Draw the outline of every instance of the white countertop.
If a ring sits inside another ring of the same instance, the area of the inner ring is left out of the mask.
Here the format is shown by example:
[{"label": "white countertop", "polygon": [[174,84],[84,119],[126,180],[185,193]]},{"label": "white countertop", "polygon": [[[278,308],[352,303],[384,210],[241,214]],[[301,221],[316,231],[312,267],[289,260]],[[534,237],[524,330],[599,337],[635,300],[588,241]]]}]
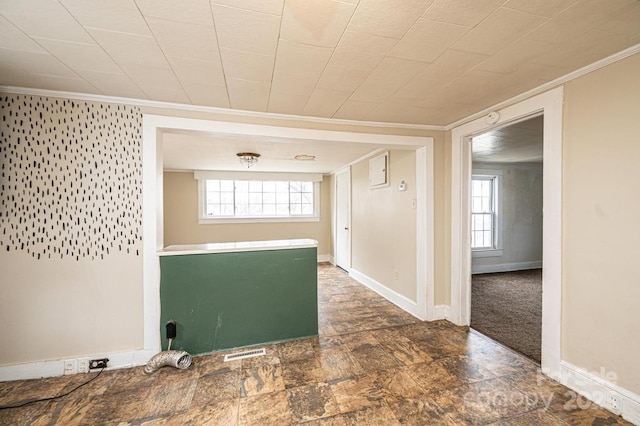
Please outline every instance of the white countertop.
[{"label": "white countertop", "polygon": [[184,245],[174,245],[168,246],[158,252],[158,256],[167,256],[215,253],[259,251],[293,249],[308,248],[317,247],[317,240],[311,239],[290,239],[288,240],[253,241],[243,242],[215,243]]}]

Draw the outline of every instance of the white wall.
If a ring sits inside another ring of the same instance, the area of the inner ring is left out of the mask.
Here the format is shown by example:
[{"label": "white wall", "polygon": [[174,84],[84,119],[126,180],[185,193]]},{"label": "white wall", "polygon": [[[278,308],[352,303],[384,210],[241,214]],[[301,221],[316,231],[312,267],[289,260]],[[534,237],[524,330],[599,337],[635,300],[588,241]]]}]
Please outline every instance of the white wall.
[{"label": "white wall", "polygon": [[[369,188],[369,163],[368,159],[353,165],[351,169],[352,209],[351,229],[352,247],[352,269],[377,282],[412,301],[416,302],[417,295],[416,276],[416,210],[412,208],[412,200],[416,198],[416,152],[395,150],[390,152],[390,186],[374,189]],[[407,191],[399,191],[398,186],[403,179],[407,184]]]},{"label": "white wall", "polygon": [[474,163],[473,170],[497,170],[502,171],[501,180],[501,194],[499,198],[501,205],[501,221],[502,255],[493,257],[481,257],[473,256],[472,261],[472,273],[498,272],[537,268],[542,267],[542,233],[543,169],[542,164],[496,163]]},{"label": "white wall", "polygon": [[[143,347],[141,168],[141,114],[137,107],[23,95],[2,95],[0,104],[2,132],[0,166],[2,173],[0,192],[0,323],[2,327],[2,343],[0,347],[0,366],[87,356],[102,356],[115,352],[134,351]],[[61,367],[52,373],[63,374]]]}]

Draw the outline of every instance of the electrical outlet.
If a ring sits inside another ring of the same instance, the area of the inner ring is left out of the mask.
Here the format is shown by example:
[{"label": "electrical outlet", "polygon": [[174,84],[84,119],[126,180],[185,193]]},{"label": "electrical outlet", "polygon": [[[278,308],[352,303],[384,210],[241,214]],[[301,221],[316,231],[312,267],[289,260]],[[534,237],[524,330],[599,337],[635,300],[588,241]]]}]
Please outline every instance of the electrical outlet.
[{"label": "electrical outlet", "polygon": [[72,359],[73,360],[65,360],[63,366],[64,371],[63,372],[64,375],[75,374],[77,373],[77,365],[76,360]]},{"label": "electrical outlet", "polygon": [[99,359],[89,360],[89,368],[90,370],[95,369],[99,369],[106,368],[107,366],[108,360],[109,362],[108,358],[103,358]]},{"label": "electrical outlet", "polygon": [[89,360],[87,359],[79,359],[78,362],[77,367],[78,365],[78,373],[88,373],[89,371]]},{"label": "electrical outlet", "polygon": [[395,280],[399,280],[400,276],[399,271],[395,270],[394,271],[394,275],[393,273],[394,279]]},{"label": "electrical outlet", "polygon": [[613,412],[619,415],[622,411],[622,397],[621,395],[617,393],[612,391],[608,391],[607,396],[607,405],[609,409]]}]

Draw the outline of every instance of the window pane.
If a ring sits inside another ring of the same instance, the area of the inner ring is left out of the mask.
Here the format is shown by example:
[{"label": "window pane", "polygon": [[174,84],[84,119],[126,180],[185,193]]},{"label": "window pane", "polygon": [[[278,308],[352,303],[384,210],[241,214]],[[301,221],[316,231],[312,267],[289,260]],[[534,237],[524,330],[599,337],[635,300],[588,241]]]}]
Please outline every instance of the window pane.
[{"label": "window pane", "polygon": [[250,181],[249,184],[249,191],[252,192],[262,192],[262,181]]},{"label": "window pane", "polygon": [[263,214],[268,215],[272,215],[276,214],[276,205],[274,204],[264,204],[263,207]]},{"label": "window pane", "polygon": [[313,205],[311,204],[302,204],[302,214],[305,215],[309,215],[313,214]]},{"label": "window pane", "polygon": [[250,193],[249,196],[249,203],[252,205],[256,204],[261,205],[262,203],[262,193]]},{"label": "window pane", "polygon": [[221,193],[221,203],[226,204],[233,204],[234,200],[234,197],[232,192],[225,192]]},{"label": "window pane", "polygon": [[248,187],[249,185],[248,181],[235,181],[235,188],[237,192],[245,192],[245,194],[248,190]]},{"label": "window pane", "polygon": [[263,193],[263,203],[266,203],[275,204],[276,200],[276,196],[275,193]]},{"label": "window pane", "polygon": [[262,214],[262,206],[260,205],[250,205],[249,209],[250,213],[248,213],[252,216],[257,216]]},{"label": "window pane", "polygon": [[264,182],[263,183],[263,192],[275,192],[276,190],[276,182],[274,181],[266,181]]},{"label": "window pane", "polygon": [[291,193],[290,197],[290,201],[292,204],[295,203],[300,203],[302,198],[300,193]]},{"label": "window pane", "polygon": [[472,197],[472,212],[480,212],[481,210],[482,205],[482,201],[481,197],[474,197],[476,196]]},{"label": "window pane", "polygon": [[220,187],[222,191],[234,191],[234,181],[226,180],[222,181],[220,181]]},{"label": "window pane", "polygon": [[289,182],[281,181],[277,181],[276,183],[275,181],[276,187],[276,191],[279,192],[287,192],[288,194],[289,188]]},{"label": "window pane", "polygon": [[285,215],[289,214],[289,208],[288,204],[278,204],[276,207],[276,214],[279,215]]},{"label": "window pane", "polygon": [[491,207],[490,198],[486,197],[483,197],[482,200],[482,204],[481,208],[483,212],[491,212]]},{"label": "window pane", "polygon": [[297,215],[301,214],[301,206],[298,204],[292,204],[291,207],[291,214]]},{"label": "window pane", "polygon": [[234,214],[234,208],[233,204],[223,204],[221,207],[221,215],[228,216],[233,216]]},{"label": "window pane", "polygon": [[301,188],[300,182],[290,182],[290,192],[300,192]]},{"label": "window pane", "polygon": [[288,204],[289,202],[289,196],[288,192],[284,193],[280,193],[280,192],[276,194],[276,202],[279,204]]},{"label": "window pane", "polygon": [[248,204],[237,204],[236,207],[236,215],[239,216],[245,216],[249,214],[249,208]]},{"label": "window pane", "polygon": [[313,192],[313,188],[314,184],[313,182],[301,182],[301,191],[304,192],[309,192],[309,193]]},{"label": "window pane", "polygon": [[311,193],[303,193],[302,196],[302,202],[304,203],[313,204],[313,194]]}]

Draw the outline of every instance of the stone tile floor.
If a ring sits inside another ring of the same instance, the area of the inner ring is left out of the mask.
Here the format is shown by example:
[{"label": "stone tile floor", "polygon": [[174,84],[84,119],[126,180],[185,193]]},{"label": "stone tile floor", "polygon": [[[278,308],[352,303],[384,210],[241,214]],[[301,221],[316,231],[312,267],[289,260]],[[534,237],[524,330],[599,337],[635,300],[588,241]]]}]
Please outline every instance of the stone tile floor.
[{"label": "stone tile floor", "polygon": [[[539,374],[537,365],[524,357],[465,327],[457,327],[445,321],[421,322],[351,279],[339,268],[319,264],[319,309],[320,337],[316,338],[266,345],[267,356],[223,363],[223,352],[194,357],[192,367],[183,371],[166,367],[151,375],[144,375],[142,367],[103,372],[96,380],[61,399],[0,411],[0,425],[104,425],[284,425],[295,424],[318,425],[448,425],[471,424],[520,425],[597,425],[626,424],[622,419],[594,405],[583,410],[585,401],[557,383]],[[79,375],[0,383],[0,405],[60,394],[87,380],[91,375]]]}]

